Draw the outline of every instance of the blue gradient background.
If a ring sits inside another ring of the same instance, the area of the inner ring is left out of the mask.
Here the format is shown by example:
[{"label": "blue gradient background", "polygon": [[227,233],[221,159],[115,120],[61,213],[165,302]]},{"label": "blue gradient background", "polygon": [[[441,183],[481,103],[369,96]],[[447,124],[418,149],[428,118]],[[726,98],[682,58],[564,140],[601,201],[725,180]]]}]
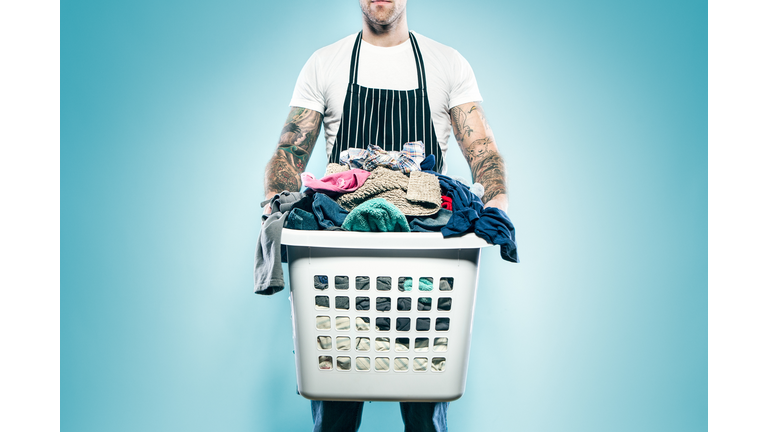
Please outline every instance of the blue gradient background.
[{"label": "blue gradient background", "polygon": [[[702,1],[615,2],[603,0],[482,1],[478,2],[411,0],[408,11],[410,28],[458,49],[473,65],[495,135],[508,164],[511,205],[509,213],[518,230],[521,264],[503,262],[496,247],[484,254],[466,395],[449,407],[452,431],[705,431],[707,427],[707,3]],[[357,2],[151,1],[116,2],[63,0],[61,6],[61,422],[62,431],[306,431],[312,428],[308,402],[296,394],[288,293],[266,298],[252,294],[251,267],[258,232],[263,170],[277,140],[297,73],[314,50],[360,29]],[[398,406],[394,403],[366,403],[362,432],[402,430]],[[449,173],[470,176],[452,138]],[[324,142],[320,142],[308,170],[322,173]]]}]

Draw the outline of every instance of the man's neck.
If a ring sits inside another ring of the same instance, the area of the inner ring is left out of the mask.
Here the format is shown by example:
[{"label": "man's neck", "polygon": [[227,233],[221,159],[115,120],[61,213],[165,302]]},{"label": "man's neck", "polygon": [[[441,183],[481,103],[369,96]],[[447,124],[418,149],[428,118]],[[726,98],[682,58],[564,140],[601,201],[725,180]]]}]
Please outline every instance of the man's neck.
[{"label": "man's neck", "polygon": [[373,45],[383,47],[392,47],[401,44],[409,39],[409,32],[405,15],[404,13],[402,18],[390,26],[384,27],[372,24],[363,19],[363,40]]}]

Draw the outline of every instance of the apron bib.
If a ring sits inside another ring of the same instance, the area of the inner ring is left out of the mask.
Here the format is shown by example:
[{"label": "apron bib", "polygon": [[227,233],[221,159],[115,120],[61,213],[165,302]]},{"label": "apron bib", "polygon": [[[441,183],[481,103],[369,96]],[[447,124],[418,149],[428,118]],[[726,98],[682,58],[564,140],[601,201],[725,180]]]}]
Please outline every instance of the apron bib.
[{"label": "apron bib", "polygon": [[433,154],[437,160],[433,171],[441,172],[443,164],[442,152],[433,125],[427,92],[426,78],[423,60],[416,40],[411,32],[409,36],[416,62],[418,75],[418,89],[409,90],[373,89],[357,85],[359,58],[362,36],[362,30],[356,40],[351,57],[349,82],[339,131],[328,162],[338,163],[341,151],[351,148],[367,148],[369,144],[375,144],[387,151],[400,151],[405,142],[422,141],[425,146],[425,156]]}]

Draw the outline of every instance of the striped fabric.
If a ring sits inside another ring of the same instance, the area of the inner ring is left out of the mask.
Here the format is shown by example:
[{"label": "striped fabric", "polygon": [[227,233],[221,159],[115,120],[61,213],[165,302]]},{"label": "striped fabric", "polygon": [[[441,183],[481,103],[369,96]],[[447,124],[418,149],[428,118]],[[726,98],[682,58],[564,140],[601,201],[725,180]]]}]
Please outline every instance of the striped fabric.
[{"label": "striped fabric", "polygon": [[410,39],[417,66],[419,88],[411,90],[373,89],[357,85],[359,58],[362,36],[360,31],[353,49],[350,65],[350,78],[340,127],[329,162],[339,164],[341,152],[350,148],[366,149],[370,144],[374,144],[386,151],[401,151],[403,143],[421,141],[425,144],[425,155],[434,154],[436,159],[435,171],[440,172],[442,168],[443,158],[433,125],[427,92],[426,79],[423,60],[415,36],[410,32]]}]

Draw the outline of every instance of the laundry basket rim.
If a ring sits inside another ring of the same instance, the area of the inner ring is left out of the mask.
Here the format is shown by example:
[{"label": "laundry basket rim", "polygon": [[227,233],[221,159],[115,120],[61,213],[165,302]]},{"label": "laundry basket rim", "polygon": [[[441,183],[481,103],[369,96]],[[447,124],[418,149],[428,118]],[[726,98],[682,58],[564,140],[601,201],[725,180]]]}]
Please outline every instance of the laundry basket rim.
[{"label": "laundry basket rim", "polygon": [[297,230],[283,228],[281,238],[282,245],[294,246],[366,249],[469,249],[493,246],[472,232],[459,237],[444,238],[441,233],[437,232],[426,233],[422,232],[363,232],[351,231]]}]

